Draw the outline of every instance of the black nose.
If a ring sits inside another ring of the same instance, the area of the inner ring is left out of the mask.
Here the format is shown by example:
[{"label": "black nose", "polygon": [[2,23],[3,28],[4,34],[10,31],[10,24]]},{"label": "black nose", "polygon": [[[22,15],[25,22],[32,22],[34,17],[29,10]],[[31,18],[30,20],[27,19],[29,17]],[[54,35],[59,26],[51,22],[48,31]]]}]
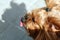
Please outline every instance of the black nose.
[{"label": "black nose", "polygon": [[22,17],[21,20],[21,22],[25,22],[25,17]]}]

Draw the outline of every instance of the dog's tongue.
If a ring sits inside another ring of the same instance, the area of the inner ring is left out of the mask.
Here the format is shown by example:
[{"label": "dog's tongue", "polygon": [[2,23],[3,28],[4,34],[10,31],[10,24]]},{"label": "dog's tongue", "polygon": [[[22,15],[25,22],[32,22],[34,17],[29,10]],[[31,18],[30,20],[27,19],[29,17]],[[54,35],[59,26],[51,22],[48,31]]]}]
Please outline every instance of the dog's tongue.
[{"label": "dog's tongue", "polygon": [[23,23],[21,22],[20,21],[20,26],[23,27]]}]

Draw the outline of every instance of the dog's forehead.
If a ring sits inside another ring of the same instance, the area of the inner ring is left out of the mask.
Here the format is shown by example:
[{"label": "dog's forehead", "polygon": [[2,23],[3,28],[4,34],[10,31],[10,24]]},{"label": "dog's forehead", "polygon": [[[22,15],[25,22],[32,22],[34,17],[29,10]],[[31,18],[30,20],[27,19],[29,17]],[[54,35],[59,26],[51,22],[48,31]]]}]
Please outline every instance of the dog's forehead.
[{"label": "dog's forehead", "polygon": [[46,10],[42,10],[37,13],[41,15],[39,16],[44,15],[42,16],[46,15],[47,15],[47,14]]}]

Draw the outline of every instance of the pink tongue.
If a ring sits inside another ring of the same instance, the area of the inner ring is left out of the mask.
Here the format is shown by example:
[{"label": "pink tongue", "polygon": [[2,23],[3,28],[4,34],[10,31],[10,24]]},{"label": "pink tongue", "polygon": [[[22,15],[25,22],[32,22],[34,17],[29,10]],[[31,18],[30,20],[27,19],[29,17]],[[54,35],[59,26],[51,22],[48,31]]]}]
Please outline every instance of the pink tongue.
[{"label": "pink tongue", "polygon": [[23,27],[23,23],[21,22],[20,21],[20,26]]}]

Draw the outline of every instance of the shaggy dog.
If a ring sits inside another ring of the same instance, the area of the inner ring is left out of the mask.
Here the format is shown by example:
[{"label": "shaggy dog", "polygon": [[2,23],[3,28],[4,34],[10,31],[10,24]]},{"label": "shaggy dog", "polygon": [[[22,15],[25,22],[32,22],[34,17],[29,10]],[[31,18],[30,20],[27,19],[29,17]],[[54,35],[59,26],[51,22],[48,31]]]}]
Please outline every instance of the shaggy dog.
[{"label": "shaggy dog", "polygon": [[24,27],[27,31],[29,33],[29,37],[30,36],[35,40],[60,40],[60,17],[59,19],[60,15],[60,3],[59,5],[60,1],[58,0],[57,1],[56,3],[56,0],[45,0],[47,5],[47,7],[35,9],[30,12],[26,14],[25,15],[25,16],[21,18],[21,21]]}]

